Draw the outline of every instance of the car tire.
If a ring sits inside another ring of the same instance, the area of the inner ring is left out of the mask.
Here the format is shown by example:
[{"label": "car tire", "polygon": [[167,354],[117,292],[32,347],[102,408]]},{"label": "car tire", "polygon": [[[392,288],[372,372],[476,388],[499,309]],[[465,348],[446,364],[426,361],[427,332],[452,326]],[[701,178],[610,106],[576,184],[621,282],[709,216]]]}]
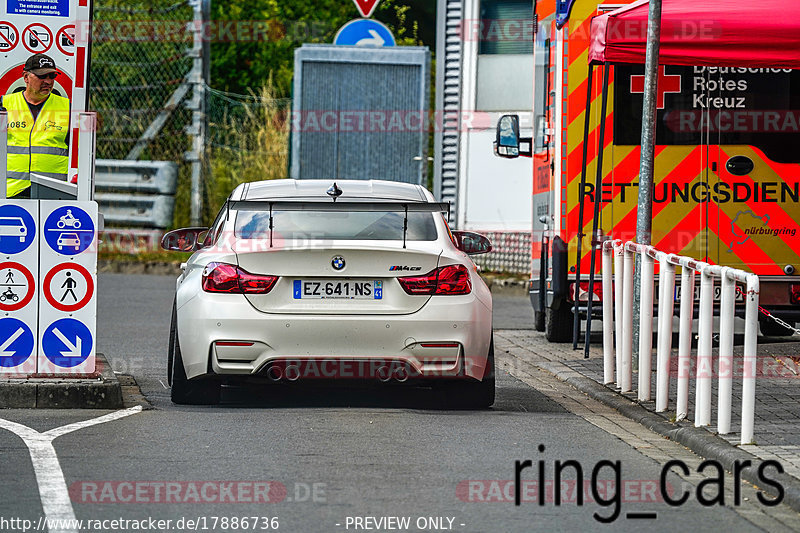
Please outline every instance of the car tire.
[{"label": "car tire", "polygon": [[495,360],[494,353],[493,338],[492,338],[487,356],[487,364],[485,368],[484,375],[481,381],[476,381],[471,379],[467,381],[450,382],[446,388],[449,399],[455,406],[460,408],[481,409],[488,408],[494,404],[496,395]]},{"label": "car tire", "polygon": [[171,399],[173,403],[185,405],[215,405],[220,402],[221,392],[221,382],[214,380],[187,380],[181,353],[177,328],[177,314],[176,303],[173,301],[173,310],[170,331],[170,344],[168,354],[168,381],[171,386]]},{"label": "car tire", "polygon": [[534,327],[536,331],[541,332],[545,331],[545,312],[541,311],[534,311]]},{"label": "car tire", "polygon": [[554,309],[549,307],[545,308],[545,337],[549,342],[562,343],[572,341],[574,316],[567,302],[562,302],[558,309]]}]

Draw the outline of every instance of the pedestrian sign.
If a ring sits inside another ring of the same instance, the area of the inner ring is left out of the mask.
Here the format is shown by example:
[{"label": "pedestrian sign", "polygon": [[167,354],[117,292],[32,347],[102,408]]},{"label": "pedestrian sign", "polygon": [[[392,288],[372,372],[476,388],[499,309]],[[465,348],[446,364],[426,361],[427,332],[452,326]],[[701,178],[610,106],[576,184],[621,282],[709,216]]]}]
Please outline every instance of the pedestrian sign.
[{"label": "pedestrian sign", "polygon": [[390,30],[383,24],[374,20],[368,19],[355,19],[344,25],[337,33],[334,40],[334,45],[366,46],[373,47],[388,47],[395,46],[395,40]]},{"label": "pedestrian sign", "polygon": [[15,318],[8,317],[0,319],[0,367],[7,368],[11,368],[18,367],[27,361],[33,353],[34,347],[34,336],[29,326],[24,322]]},{"label": "pedestrian sign", "polygon": [[94,338],[96,334],[96,314],[97,204],[90,201],[72,202],[41,200],[40,205],[39,287],[41,296],[38,300],[38,346],[37,372],[41,374],[85,374],[95,372]]},{"label": "pedestrian sign", "polygon": [[36,235],[36,224],[31,214],[21,206],[12,204],[0,205],[0,253],[10,255],[17,254],[27,249],[34,242]]},{"label": "pedestrian sign", "polygon": [[82,265],[72,262],[59,264],[49,271],[44,278],[42,291],[48,302],[56,309],[66,312],[72,312],[82,308],[89,302],[94,294],[94,281],[90,272]]},{"label": "pedestrian sign", "polygon": [[0,263],[0,311],[15,311],[24,307],[31,302],[36,291],[34,276],[26,266],[20,263],[8,261]]},{"label": "pedestrian sign", "polygon": [[80,321],[70,318],[65,318],[56,321],[47,328],[42,336],[41,343],[43,353],[51,363],[57,367],[66,368],[71,368],[81,364],[93,353],[93,340],[91,331]]},{"label": "pedestrian sign", "polygon": [[55,209],[47,218],[43,226],[44,238],[52,250],[64,255],[76,255],[87,249],[94,240],[95,227],[91,217],[82,209],[72,204]]}]

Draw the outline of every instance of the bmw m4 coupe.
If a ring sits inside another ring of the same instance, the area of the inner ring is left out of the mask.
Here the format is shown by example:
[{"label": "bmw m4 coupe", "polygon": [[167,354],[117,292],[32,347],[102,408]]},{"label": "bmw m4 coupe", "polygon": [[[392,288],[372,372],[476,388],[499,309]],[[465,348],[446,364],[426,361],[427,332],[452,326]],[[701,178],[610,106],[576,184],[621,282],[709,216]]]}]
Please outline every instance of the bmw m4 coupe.
[{"label": "bmw m4 coupe", "polygon": [[489,407],[495,400],[495,376],[492,334],[492,297],[469,255],[491,251],[491,243],[478,233],[450,231],[447,221],[448,204],[438,203],[422,186],[384,181],[275,180],[242,184],[233,191],[210,228],[186,228],[166,233],[161,242],[165,249],[192,252],[176,282],[168,356],[168,376],[173,403],[218,404],[222,386],[255,381],[288,383],[315,379],[369,380],[446,388],[448,399],[467,407]]}]

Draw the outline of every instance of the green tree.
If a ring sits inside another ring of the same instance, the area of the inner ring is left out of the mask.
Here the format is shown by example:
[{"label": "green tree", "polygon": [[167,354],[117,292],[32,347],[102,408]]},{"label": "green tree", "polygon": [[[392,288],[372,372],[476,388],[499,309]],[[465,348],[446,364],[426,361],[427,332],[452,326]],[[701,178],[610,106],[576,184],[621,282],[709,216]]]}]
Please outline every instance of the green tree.
[{"label": "green tree", "polygon": [[[277,97],[290,96],[294,62],[294,49],[304,43],[331,43],[338,29],[347,22],[359,16],[354,4],[345,0],[254,0],[246,2],[216,2],[212,1],[211,85],[215,88],[245,94],[258,91],[271,76]],[[382,21],[394,32],[399,45],[420,45],[418,15],[427,15],[429,11],[411,8],[411,3],[398,0],[382,0],[373,18]]]}]

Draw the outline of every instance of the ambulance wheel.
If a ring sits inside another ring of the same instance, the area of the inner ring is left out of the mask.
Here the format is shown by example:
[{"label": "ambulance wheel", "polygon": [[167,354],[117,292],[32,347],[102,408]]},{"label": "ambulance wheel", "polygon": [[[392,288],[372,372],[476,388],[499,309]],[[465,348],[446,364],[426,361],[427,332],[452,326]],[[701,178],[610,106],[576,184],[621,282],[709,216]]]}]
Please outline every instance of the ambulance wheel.
[{"label": "ambulance wheel", "polygon": [[541,311],[534,311],[534,326],[535,330],[541,332],[545,331],[545,312]]},{"label": "ambulance wheel", "polygon": [[550,342],[562,343],[571,341],[573,333],[573,323],[574,317],[568,302],[562,302],[560,306],[556,309],[548,307],[545,310],[545,337]]}]

